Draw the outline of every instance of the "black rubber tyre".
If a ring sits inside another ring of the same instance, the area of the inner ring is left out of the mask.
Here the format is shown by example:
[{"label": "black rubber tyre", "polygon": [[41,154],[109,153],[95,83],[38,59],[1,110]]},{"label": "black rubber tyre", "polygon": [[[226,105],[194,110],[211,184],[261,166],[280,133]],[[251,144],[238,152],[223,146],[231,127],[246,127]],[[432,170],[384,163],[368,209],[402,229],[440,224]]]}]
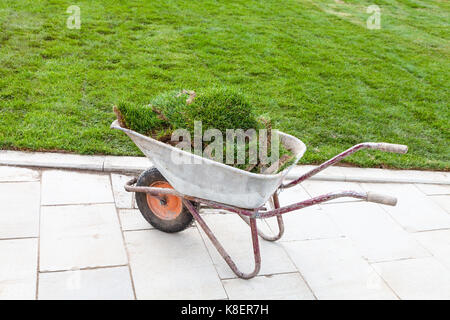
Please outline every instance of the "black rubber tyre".
[{"label": "black rubber tyre", "polygon": [[[193,217],[187,208],[181,203],[181,212],[175,218],[168,220],[160,217],[151,210],[146,193],[136,192],[135,194],[136,198],[136,202],[141,213],[146,220],[155,228],[164,232],[171,233],[179,232],[185,229],[191,225],[193,221]],[[154,167],[152,167],[141,174],[137,181],[136,186],[150,186],[156,183],[168,183],[161,173]],[[198,210],[198,204],[193,203],[194,207]]]}]

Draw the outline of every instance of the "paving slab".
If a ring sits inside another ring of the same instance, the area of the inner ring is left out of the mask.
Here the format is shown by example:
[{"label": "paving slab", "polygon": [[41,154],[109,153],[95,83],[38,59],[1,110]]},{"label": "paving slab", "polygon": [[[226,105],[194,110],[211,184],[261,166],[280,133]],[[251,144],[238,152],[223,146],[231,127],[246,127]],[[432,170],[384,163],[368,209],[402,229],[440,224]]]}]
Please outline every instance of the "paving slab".
[{"label": "paving slab", "polygon": [[397,259],[413,258],[430,256],[430,253],[417,242],[412,235],[408,233],[396,222],[377,204],[365,202],[359,202],[355,203],[348,203],[332,204],[323,208],[331,217],[347,237],[351,239],[360,254],[371,262],[380,261],[385,261]]},{"label": "paving slab", "polygon": [[304,183],[302,183],[287,189],[282,190],[279,194],[279,199],[281,204],[284,205],[292,204],[298,202],[305,200],[312,198],[311,197],[302,185]]},{"label": "paving slab", "polygon": [[39,274],[39,282],[38,299],[43,300],[129,300],[134,299],[134,297],[130,275],[129,268],[125,265],[124,267],[102,268],[98,269],[43,273]]},{"label": "paving slab", "polygon": [[230,279],[222,281],[229,298],[232,300],[269,300],[273,299],[280,300],[315,300],[314,296],[299,273],[291,273],[287,274],[280,274],[268,276],[258,276],[249,280],[239,279]]},{"label": "paving slab", "polygon": [[[328,193],[340,191],[348,191],[365,192],[359,184],[354,182],[334,181],[319,181],[307,180],[301,183],[303,187],[311,197],[316,197]],[[358,199],[352,198],[345,197],[347,198],[340,198],[334,199],[330,201],[324,202],[321,205],[340,202],[349,202],[362,201]]]},{"label": "paving slab", "polygon": [[386,281],[401,299],[406,299],[410,300],[415,299],[450,299],[450,274],[448,269],[435,258],[431,257],[430,258],[410,259],[373,264],[377,271]]},{"label": "paving slab", "polygon": [[40,175],[39,171],[26,168],[22,168],[9,166],[0,166],[0,182],[12,182],[35,181],[39,181],[40,177]]},{"label": "paving slab", "polygon": [[302,185],[303,184],[299,184],[297,185],[287,189],[282,190],[279,194],[279,199],[281,207],[282,206],[290,205],[298,202],[306,200],[311,198],[311,197]]},{"label": "paving slab", "polygon": [[[316,206],[314,207],[310,207],[284,214],[283,218],[285,230],[283,237],[277,241],[281,242],[303,240],[334,238],[341,237],[343,234],[337,226],[324,210]],[[266,219],[273,233],[278,231],[278,226],[276,218]]]},{"label": "paving slab", "polygon": [[[321,205],[317,205],[310,207],[301,209],[284,214],[283,217],[285,228],[285,232],[283,236],[279,241],[287,241],[313,239],[332,238],[341,236],[342,234],[331,219],[321,209]],[[279,195],[280,205],[284,206],[288,205],[311,198],[303,186],[304,183],[282,191]],[[271,218],[266,220],[273,232],[277,232],[278,228],[276,218]]]},{"label": "paving slab", "polygon": [[117,208],[133,208],[133,192],[127,192],[124,188],[125,183],[134,177],[129,175],[115,174],[111,174],[111,179],[114,197]]},{"label": "paving slab", "polygon": [[119,212],[120,219],[122,227],[122,230],[127,231],[141,230],[148,229],[153,229],[153,226],[148,222],[145,219],[142,215],[139,210],[135,209],[120,209]]},{"label": "paving slab", "polygon": [[99,174],[61,170],[46,170],[42,172],[42,205],[80,204],[91,203],[99,203],[114,202],[110,179],[109,175],[105,174]]},{"label": "paving slab", "polygon": [[446,212],[449,214],[450,214],[450,196],[446,195],[442,196],[435,195],[437,196],[429,196],[428,198],[439,206]]},{"label": "paving slab", "polygon": [[35,182],[0,183],[0,238],[10,238],[33,237],[37,237],[39,233],[39,221],[40,199],[40,182]]},{"label": "paving slab", "polygon": [[36,281],[37,269],[38,243],[38,239],[17,239],[13,240],[0,240],[0,300],[19,299],[27,299],[25,300],[35,299],[36,295]]},{"label": "paving slab", "polygon": [[[202,216],[210,228],[241,271],[246,273],[254,270],[254,259],[250,228],[240,217],[235,214],[214,214]],[[261,267],[259,275],[265,275],[277,273],[294,272],[297,270],[282,247],[280,243],[276,242],[271,242],[260,239],[259,243],[262,260]],[[238,277],[232,271],[217,251],[202,229],[201,234],[219,274],[222,279]],[[268,232],[267,227],[263,221],[256,222],[263,232]]]},{"label": "paving slab", "polygon": [[[323,180],[325,179],[329,181],[345,181],[346,177],[346,168],[341,167],[337,166],[331,166],[313,176],[312,179],[317,180]],[[309,171],[318,167],[314,165],[298,165],[291,169],[291,170],[288,174],[287,179],[295,179],[299,177]]]},{"label": "paving slab", "polygon": [[303,277],[318,299],[396,299],[395,294],[390,290],[368,262],[359,255],[350,240],[346,238],[339,238],[335,239],[328,239],[285,242],[283,245],[294,262]]},{"label": "paving slab", "polygon": [[420,190],[427,195],[449,195],[450,198],[450,185],[434,184],[415,184],[416,187]]},{"label": "paving slab", "polygon": [[128,263],[119,223],[114,204],[97,204],[93,205],[74,205],[41,207],[40,253],[40,271],[51,271],[123,265]]},{"label": "paving slab", "polygon": [[363,183],[362,186],[366,191],[372,191],[394,196],[398,198],[398,202],[396,206],[381,206],[386,211],[408,231],[413,232],[446,228],[450,228],[450,215],[446,213],[443,209],[431,200],[412,184],[369,184]]},{"label": "paving slab", "polygon": [[[177,234],[166,234],[152,228],[136,209],[132,194],[122,192],[123,186],[130,174],[112,174],[58,170],[36,170],[0,165],[0,240],[0,261],[8,261],[0,264],[0,299],[35,299],[36,285],[38,239],[40,235],[40,275],[38,293],[40,299],[134,299],[121,227],[124,232],[138,299],[314,299],[311,288],[318,299],[387,299],[404,298],[448,299],[450,270],[450,198],[448,185],[427,184],[361,184],[362,189],[397,195],[400,201],[396,208],[347,199],[343,199],[285,214],[285,236],[275,244],[260,239],[262,262],[261,275],[248,281],[236,278],[205,235],[195,226]],[[224,214],[219,210],[202,210],[202,215],[242,271],[253,271],[253,256],[249,228],[236,214]],[[309,180],[280,194],[281,205],[291,204],[321,194],[342,189],[358,189],[357,183],[325,181],[327,175],[319,175],[316,180]],[[449,179],[447,173],[393,172],[371,168],[369,175],[403,179]],[[149,161],[143,157],[112,158],[108,170],[117,171],[120,163],[130,162],[126,170],[138,172],[147,168]],[[330,179],[351,181],[348,168],[327,168]],[[257,221],[265,232],[272,234],[277,231],[276,218]],[[47,165],[66,161],[64,157],[54,155]],[[102,156],[91,163],[98,163],[99,158],[103,168],[106,157]],[[312,166],[299,169],[306,171]]]},{"label": "paving slab", "polygon": [[206,299],[223,299],[227,297],[219,278],[198,232],[195,228],[188,228],[181,233],[169,234],[157,230],[129,231],[124,233],[129,254],[133,280],[137,299],[185,299],[189,300]]},{"label": "paving slab", "polygon": [[440,261],[449,268],[449,275],[450,273],[450,229],[446,230],[441,230],[415,233],[414,236],[420,243],[432,253],[434,257]]}]

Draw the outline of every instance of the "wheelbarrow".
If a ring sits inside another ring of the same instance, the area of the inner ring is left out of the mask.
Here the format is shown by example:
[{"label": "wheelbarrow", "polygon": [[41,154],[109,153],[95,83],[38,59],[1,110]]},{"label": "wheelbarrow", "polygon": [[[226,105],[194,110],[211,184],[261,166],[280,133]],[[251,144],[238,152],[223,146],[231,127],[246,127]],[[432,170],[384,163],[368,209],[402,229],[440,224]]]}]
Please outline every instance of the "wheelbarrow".
[{"label": "wheelbarrow", "polygon": [[[155,166],[143,172],[138,178],[133,178],[124,185],[127,192],[135,192],[136,203],[143,217],[154,227],[165,232],[179,232],[190,226],[194,219],[203,230],[223,258],[235,274],[240,278],[249,279],[257,275],[261,265],[261,260],[258,236],[268,241],[275,241],[281,238],[284,232],[283,214],[342,197],[350,197],[387,205],[395,206],[398,200],[394,197],[371,192],[339,191],[322,195],[281,207],[278,194],[283,190],[294,186],[361,149],[373,149],[397,153],[406,153],[408,148],[404,145],[368,142],[357,144],[290,182],[283,183],[286,176],[307,150],[305,144],[296,137],[282,132],[278,132],[282,144],[294,154],[295,160],[290,166],[275,174],[258,174],[245,171],[208,159],[161,142],[120,126],[116,120],[111,124],[111,128],[118,129],[126,133],[137,146],[152,162]],[[241,272],[199,213],[201,206],[225,210],[239,215],[250,227],[254,256],[254,270],[249,273]],[[277,235],[266,235],[257,228],[256,219],[276,217],[279,229]]]}]

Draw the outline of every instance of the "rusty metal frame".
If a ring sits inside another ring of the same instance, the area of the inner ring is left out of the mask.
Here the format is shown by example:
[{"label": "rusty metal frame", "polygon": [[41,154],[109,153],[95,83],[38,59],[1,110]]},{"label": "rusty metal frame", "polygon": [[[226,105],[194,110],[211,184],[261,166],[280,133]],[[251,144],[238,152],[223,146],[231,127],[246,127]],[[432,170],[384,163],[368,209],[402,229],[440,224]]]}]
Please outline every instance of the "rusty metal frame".
[{"label": "rusty metal frame", "polygon": [[186,207],[211,241],[219,253],[228,265],[237,276],[244,279],[248,279],[252,278],[258,274],[261,266],[261,258],[259,245],[258,234],[256,223],[256,218],[250,218],[249,221],[251,232],[252,242],[253,246],[254,260],[254,270],[250,273],[244,273],[240,271],[230,256],[215,236],[211,230],[195,208],[190,201],[184,199],[183,202]]},{"label": "rusty metal frame", "polygon": [[[281,238],[284,232],[284,226],[282,214],[317,204],[326,201],[340,197],[352,197],[367,200],[367,194],[350,191],[345,191],[333,193],[309,199],[290,205],[284,207],[280,207],[278,195],[276,192],[272,197],[273,205],[273,209],[268,211],[263,211],[259,208],[253,210],[234,207],[207,200],[183,195],[172,189],[148,187],[137,187],[132,185],[136,183],[136,177],[125,184],[125,189],[130,192],[145,192],[161,199],[166,195],[175,195],[181,197],[184,205],[189,211],[208,237],[218,252],[236,275],[241,278],[246,279],[252,278],[258,274],[261,266],[261,258],[258,235],[265,240],[270,241],[275,241]],[[249,273],[245,273],[239,270],[236,264],[221,244],[195,207],[192,205],[191,201],[205,204],[209,207],[226,210],[237,213],[250,227],[253,248],[254,260],[254,270]],[[279,230],[275,236],[267,235],[257,228],[256,219],[266,218],[276,216]]]},{"label": "rusty metal frame", "polygon": [[[278,190],[273,194],[271,199],[273,203],[271,211],[262,206],[258,208],[252,209],[241,208],[216,202],[210,200],[193,197],[182,194],[173,189],[152,187],[136,186],[137,178],[133,178],[125,184],[125,190],[129,192],[144,192],[164,201],[165,196],[170,195],[181,197],[184,205],[189,211],[211,241],[219,253],[236,275],[241,278],[245,279],[249,279],[257,275],[260,269],[261,263],[261,259],[258,235],[265,240],[270,241],[275,241],[281,238],[284,232],[284,223],[282,217],[285,213],[297,210],[341,197],[351,197],[368,201],[391,205],[396,205],[396,199],[392,197],[366,192],[345,191],[333,192],[298,202],[287,206],[281,207],[279,202],[278,193],[280,190],[292,187],[359,150],[366,148],[399,153],[406,153],[408,147],[401,145],[397,145],[385,143],[373,143],[369,142],[359,144],[352,147],[334,157],[296,179],[286,184],[281,184]],[[238,214],[250,227],[253,247],[254,259],[254,270],[249,273],[244,273],[240,271],[230,256],[215,236],[202,217],[197,209],[193,206],[191,202],[197,202],[212,208],[221,209]],[[257,228],[256,219],[262,219],[276,216],[279,230],[277,234],[273,236],[267,235]]]},{"label": "rusty metal frame", "polygon": [[[190,201],[202,203],[213,208],[225,210],[236,213],[245,218],[267,218],[275,216],[280,216],[286,213],[297,210],[341,197],[351,197],[368,201],[368,193],[364,192],[346,191],[333,192],[305,200],[289,205],[283,207],[279,207],[279,201],[277,196],[275,196],[277,205],[274,209],[267,211],[263,211],[262,208],[250,209],[240,208],[204,199],[202,199],[185,195],[179,193],[173,189],[152,187],[134,186],[132,185],[137,182],[135,177],[126,183],[125,190],[131,192],[142,192],[150,194],[161,199],[163,199],[165,195],[174,195]],[[278,224],[283,230],[282,222]]]},{"label": "rusty metal frame", "polygon": [[[258,235],[262,238],[267,241],[276,241],[280,239],[283,236],[284,232],[284,222],[281,214],[277,214],[279,215],[276,215],[278,227],[278,232],[277,234],[273,236],[267,235],[264,233],[259,229],[257,229]],[[271,200],[273,204],[273,209],[277,209],[280,207],[278,195],[276,192],[272,197]],[[237,214],[250,226],[251,226],[249,218],[241,214]]]}]

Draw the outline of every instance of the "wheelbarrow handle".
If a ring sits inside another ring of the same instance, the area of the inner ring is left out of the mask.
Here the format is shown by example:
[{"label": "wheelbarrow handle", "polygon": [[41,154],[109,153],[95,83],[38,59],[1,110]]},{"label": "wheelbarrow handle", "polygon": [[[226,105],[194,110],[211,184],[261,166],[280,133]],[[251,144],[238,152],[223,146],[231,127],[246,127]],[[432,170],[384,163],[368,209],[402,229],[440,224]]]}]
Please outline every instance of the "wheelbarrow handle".
[{"label": "wheelbarrow handle", "polygon": [[369,191],[368,193],[367,191],[367,201],[370,202],[378,203],[386,205],[395,206],[396,206],[397,202],[397,198],[392,196],[381,194]]},{"label": "wheelbarrow handle", "polygon": [[388,152],[403,154],[407,153],[408,149],[408,146],[399,144],[395,144],[380,142],[382,143],[367,143],[371,145],[370,149],[375,149],[383,151]]},{"label": "wheelbarrow handle", "polygon": [[311,177],[319,172],[336,163],[337,163],[346,157],[360,150],[365,149],[375,149],[383,151],[398,153],[405,153],[408,151],[408,147],[405,145],[393,144],[381,142],[365,142],[356,145],[348,149],[325,162],[313,169],[305,173],[298,178],[286,184],[280,185],[280,189],[290,188],[299,183]]}]

